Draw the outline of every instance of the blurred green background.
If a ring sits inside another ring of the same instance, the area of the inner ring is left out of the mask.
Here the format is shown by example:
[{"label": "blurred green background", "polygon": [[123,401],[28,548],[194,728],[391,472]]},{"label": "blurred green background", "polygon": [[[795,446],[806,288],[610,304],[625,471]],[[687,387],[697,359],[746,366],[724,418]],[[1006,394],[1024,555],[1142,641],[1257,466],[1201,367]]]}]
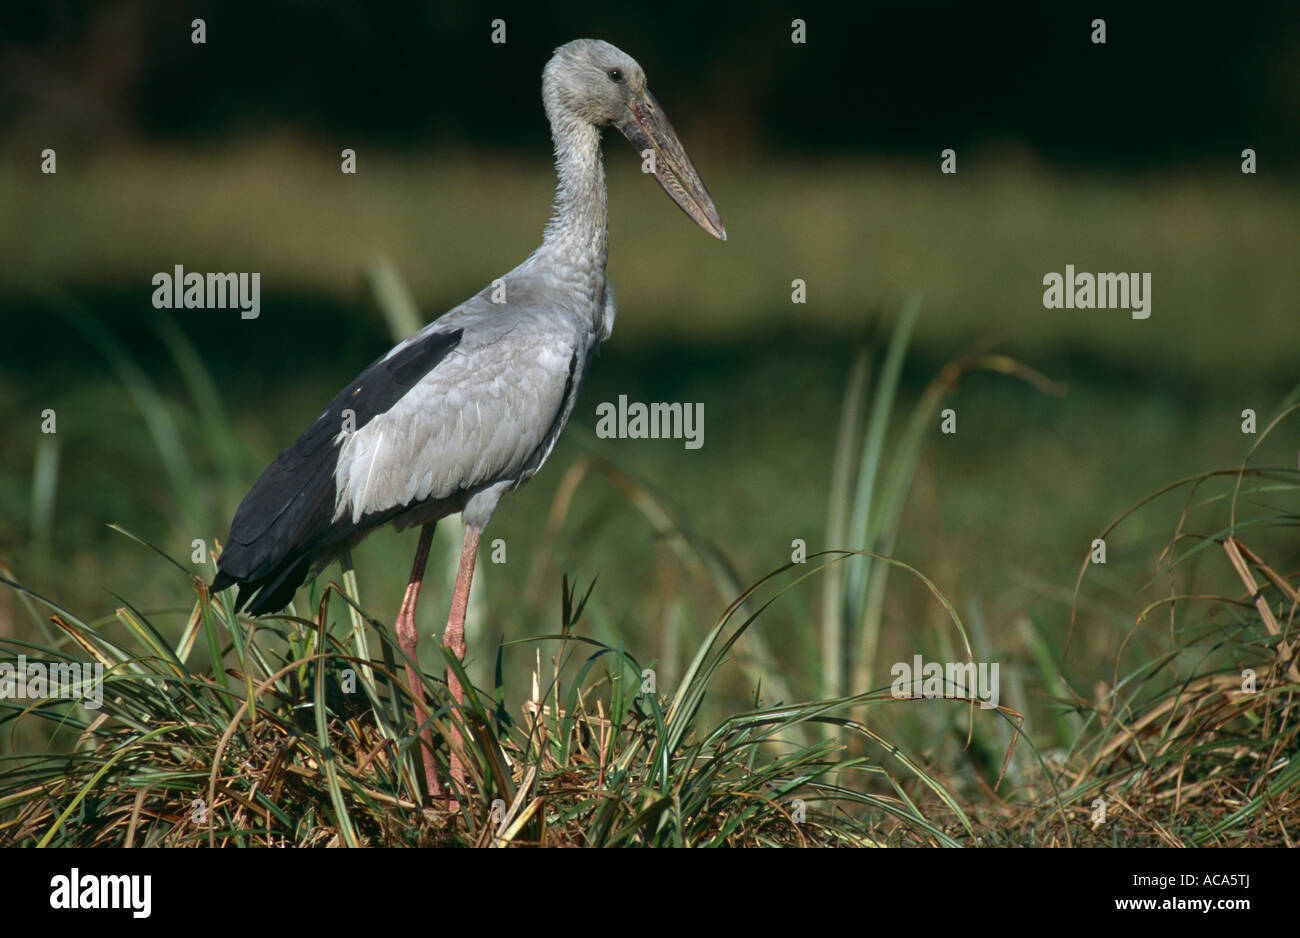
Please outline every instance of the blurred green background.
[{"label": "blurred green background", "polygon": [[[984,338],[1069,389],[1061,398],[1000,375],[974,374],[955,393],[958,433],[929,439],[894,552],[987,626],[987,652],[1012,669],[1029,661],[1028,621],[1061,653],[1075,575],[1093,537],[1122,511],[1167,481],[1240,462],[1256,439],[1241,432],[1241,410],[1255,408],[1262,427],[1298,379],[1300,43],[1293,4],[1257,4],[1226,19],[1214,3],[1142,11],[1125,5],[1020,4],[995,12],[959,4],[658,4],[654,14],[589,3],[485,9],[438,4],[20,3],[5,10],[0,50],[0,560],[16,579],[89,617],[108,617],[123,598],[180,628],[193,600],[188,582],[106,525],[119,523],[187,561],[193,539],[223,539],[237,503],[265,464],[312,421],[333,393],[394,341],[365,276],[376,262],[392,265],[430,320],[514,265],[537,245],[554,184],[538,77],[551,48],[581,34],[609,39],[639,60],[714,196],[730,238],[716,244],[682,218],[615,133],[606,134],[617,327],[593,367],[571,426],[538,478],[506,500],[486,536],[507,542],[507,563],[480,561],[471,622],[471,673],[487,681],[497,642],[556,629],[561,572],[596,585],[584,628],[662,666],[664,686],[733,595],[604,477],[589,472],[560,512],[555,503],[567,470],[590,452],[611,460],[748,583],[789,559],[794,538],[820,551],[827,543],[827,493],[846,383],[857,349],[880,338],[906,298],[921,299],[921,316],[903,371],[900,407],[908,407],[946,360]],[[1182,505],[1171,502],[1126,527],[1086,597],[1086,628],[1066,664],[1081,688],[1107,675]],[[693,452],[674,441],[596,440],[594,407],[623,393],[632,400],[704,402],[705,447]],[[237,311],[153,310],[151,277],[178,264],[189,270],[261,272],[261,318],[241,322]],[[1151,272],[1152,317],[1136,322],[1123,310],[1044,310],[1042,277],[1071,263],[1079,270]],[[819,688],[815,583],[779,605],[762,630],[791,694],[814,695]],[[887,599],[881,661],[935,654],[946,615],[919,586],[895,577]],[[375,534],[356,554],[362,598],[372,615],[392,621],[417,535]],[[460,525],[446,521],[419,617],[426,637],[443,621]],[[1292,424],[1268,439],[1252,463],[1295,468],[1300,442]],[[34,635],[36,626],[10,591],[0,592],[0,633]],[[1088,41],[1093,17],[1108,18],[1107,45]],[[357,149],[358,174],[339,173],[341,148]],[[957,175],[939,173],[942,148],[957,149]],[[793,17],[807,20],[808,44],[790,44]],[[39,172],[43,148],[57,150],[57,175]],[[1240,172],[1245,147],[1258,150],[1259,174]],[[190,43],[192,18],[206,18],[207,44]],[[494,17],[507,21],[507,44],[488,42]],[[46,408],[57,413],[57,435],[39,432]],[[793,279],[807,282],[807,304],[791,303]],[[1266,534],[1297,560],[1294,536]],[[526,681],[527,651],[510,683]]]}]

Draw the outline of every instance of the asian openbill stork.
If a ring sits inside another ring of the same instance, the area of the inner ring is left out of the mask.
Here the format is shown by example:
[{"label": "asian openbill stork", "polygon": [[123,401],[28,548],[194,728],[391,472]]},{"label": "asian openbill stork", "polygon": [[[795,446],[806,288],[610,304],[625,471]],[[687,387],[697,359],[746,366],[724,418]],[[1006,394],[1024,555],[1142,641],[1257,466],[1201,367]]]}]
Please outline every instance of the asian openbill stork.
[{"label": "asian openbill stork", "polygon": [[[647,88],[643,70],[633,59],[607,42],[583,39],[560,46],[544,68],[542,95],[554,142],[558,180],[553,213],[540,246],[526,260],[492,285],[395,346],[338,394],[311,426],[264,471],[236,511],[212,588],[239,586],[235,607],[256,615],[274,612],[287,605],[300,585],[375,528],[392,521],[398,529],[422,525],[411,574],[393,630],[406,656],[429,793],[441,797],[419,676],[414,613],[436,521],[460,511],[464,527],[463,546],[443,641],[462,661],[465,653],[464,620],[480,535],[504,494],[520,486],[540,469],[570,417],[584,376],[598,344],[610,335],[616,309],[606,274],[608,218],[600,144],[601,128],[612,124],[631,142],[668,195],[704,230],[723,241],[727,237],[718,212],[663,110]],[[465,790],[454,725],[451,766],[453,785]],[[464,700],[454,673],[446,676],[455,701]]]}]

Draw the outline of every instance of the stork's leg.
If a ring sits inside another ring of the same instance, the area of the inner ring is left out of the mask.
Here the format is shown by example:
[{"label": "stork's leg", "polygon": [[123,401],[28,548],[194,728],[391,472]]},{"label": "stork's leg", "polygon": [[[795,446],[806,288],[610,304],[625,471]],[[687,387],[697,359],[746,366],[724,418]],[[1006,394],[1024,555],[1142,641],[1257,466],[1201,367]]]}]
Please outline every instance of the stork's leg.
[{"label": "stork's leg", "polygon": [[405,665],[408,683],[412,689],[416,723],[420,727],[420,747],[428,794],[438,800],[444,795],[437,776],[433,752],[431,728],[426,725],[427,713],[418,662],[417,646],[418,637],[414,620],[415,609],[436,524],[427,524],[422,527],[410,577],[394,629],[399,643],[409,660]]},{"label": "stork's leg", "polygon": [[[481,530],[478,526],[465,524],[463,544],[449,616],[442,642],[443,646],[451,648],[459,661],[463,661],[466,653],[464,627],[468,600],[474,569]],[[450,771],[453,788],[463,793],[465,789],[464,769],[458,754],[461,742],[461,737],[453,719],[452,724]],[[447,677],[449,689],[457,703],[463,703],[463,690],[456,676],[449,669]]]}]

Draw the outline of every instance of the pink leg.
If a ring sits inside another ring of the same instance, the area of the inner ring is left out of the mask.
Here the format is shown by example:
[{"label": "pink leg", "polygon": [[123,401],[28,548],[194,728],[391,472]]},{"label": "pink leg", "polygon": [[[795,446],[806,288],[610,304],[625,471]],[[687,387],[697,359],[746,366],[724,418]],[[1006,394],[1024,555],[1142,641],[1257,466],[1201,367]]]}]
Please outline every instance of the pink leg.
[{"label": "pink leg", "polygon": [[405,665],[408,682],[413,692],[416,724],[424,727],[420,732],[420,747],[427,788],[430,796],[436,799],[441,798],[444,793],[437,776],[433,752],[432,733],[430,727],[424,726],[427,716],[418,664],[417,648],[418,638],[414,620],[415,609],[435,528],[435,524],[428,524],[422,527],[411,574],[402,604],[394,628],[399,644],[411,662]]},{"label": "pink leg", "polygon": [[[459,661],[463,661],[466,653],[464,626],[468,600],[475,564],[481,528],[466,524],[464,534],[464,539],[448,621],[442,642],[443,646],[451,648]],[[450,767],[453,787],[463,793],[465,789],[464,767],[458,755],[461,745],[461,737],[453,719],[451,745],[452,749]],[[457,703],[463,703],[463,690],[456,676],[449,669],[447,677],[449,689]]]}]

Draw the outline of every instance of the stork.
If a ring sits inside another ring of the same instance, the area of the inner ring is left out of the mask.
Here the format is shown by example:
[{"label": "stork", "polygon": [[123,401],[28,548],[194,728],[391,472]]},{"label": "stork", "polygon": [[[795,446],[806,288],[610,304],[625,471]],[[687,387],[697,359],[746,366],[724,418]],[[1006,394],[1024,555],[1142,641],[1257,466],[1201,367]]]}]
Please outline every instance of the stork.
[{"label": "stork", "polygon": [[[579,39],[557,48],[543,70],[542,97],[552,134],[558,180],[554,208],[539,248],[501,279],[410,336],[374,362],[336,396],[303,434],[268,466],[239,505],[218,563],[213,592],[238,584],[235,608],[258,616],[287,606],[299,586],[378,526],[422,526],[412,568],[393,631],[405,654],[429,795],[442,798],[419,676],[414,615],[436,522],[459,511],[465,531],[443,642],[462,661],[465,653],[464,621],[480,536],[504,494],[517,488],[539,471],[568,421],[594,351],[611,333],[616,308],[607,275],[608,217],[600,141],[602,127],[613,125],[631,142],[661,186],[695,223],[721,241],[727,237],[717,210],[663,110],[647,88],[644,72],[635,60],[605,41]],[[453,723],[450,782],[463,793],[464,775]],[[448,688],[459,705],[464,695],[454,673],[447,673]]]}]

